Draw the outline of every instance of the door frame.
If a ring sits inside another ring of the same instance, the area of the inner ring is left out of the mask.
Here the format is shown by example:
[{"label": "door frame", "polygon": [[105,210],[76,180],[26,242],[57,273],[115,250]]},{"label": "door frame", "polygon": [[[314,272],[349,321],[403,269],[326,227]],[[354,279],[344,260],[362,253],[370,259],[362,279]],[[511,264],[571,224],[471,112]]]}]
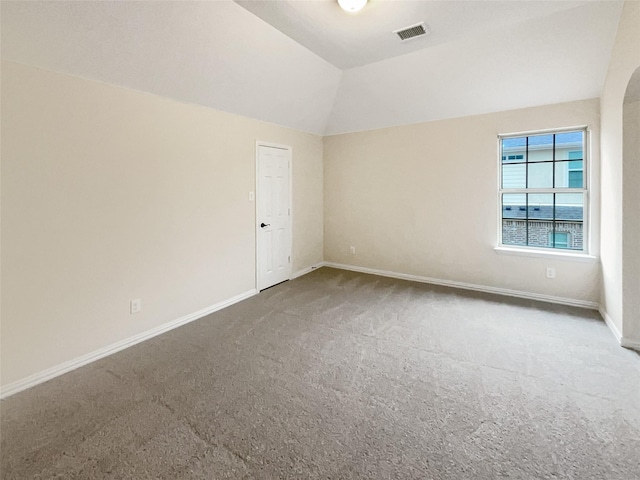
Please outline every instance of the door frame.
[{"label": "door frame", "polygon": [[289,264],[289,271],[288,280],[291,280],[293,261],[292,255],[293,245],[293,172],[293,151],[292,146],[288,145],[265,141],[256,141],[255,154],[255,207],[254,214],[255,236],[255,288],[260,293],[260,286],[259,279],[260,273],[259,269],[260,265],[259,250],[259,236],[260,228],[258,224],[259,219],[260,183],[260,147],[267,147],[285,150],[289,151],[289,205],[290,213],[288,217],[289,236],[288,240],[290,261]]}]

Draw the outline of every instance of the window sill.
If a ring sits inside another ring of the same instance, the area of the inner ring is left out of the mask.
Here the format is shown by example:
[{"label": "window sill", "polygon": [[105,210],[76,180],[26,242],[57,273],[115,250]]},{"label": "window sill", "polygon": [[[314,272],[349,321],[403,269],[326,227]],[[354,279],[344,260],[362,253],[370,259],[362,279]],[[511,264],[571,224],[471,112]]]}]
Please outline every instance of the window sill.
[{"label": "window sill", "polygon": [[497,254],[504,255],[511,255],[551,259],[565,260],[589,263],[596,262],[599,257],[579,252],[572,253],[560,251],[548,251],[540,249],[524,248],[502,246],[498,246],[493,249]]}]

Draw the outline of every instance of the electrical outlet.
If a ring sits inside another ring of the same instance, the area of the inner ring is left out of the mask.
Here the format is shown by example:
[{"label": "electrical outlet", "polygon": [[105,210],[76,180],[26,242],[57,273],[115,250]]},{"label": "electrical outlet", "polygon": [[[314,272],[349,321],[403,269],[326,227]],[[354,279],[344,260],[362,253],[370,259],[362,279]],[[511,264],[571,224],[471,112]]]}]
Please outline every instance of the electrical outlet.
[{"label": "electrical outlet", "polygon": [[353,255],[355,255],[356,251],[355,246],[350,246],[350,253]]},{"label": "electrical outlet", "polygon": [[251,191],[248,196],[249,196],[249,201],[252,202],[254,201],[255,197],[254,193],[255,192]]},{"label": "electrical outlet", "polygon": [[552,279],[556,278],[556,271],[554,267],[547,267],[546,270],[546,277],[550,279]]},{"label": "electrical outlet", "polygon": [[130,314],[135,314],[141,311],[141,299],[132,299],[130,303]]}]

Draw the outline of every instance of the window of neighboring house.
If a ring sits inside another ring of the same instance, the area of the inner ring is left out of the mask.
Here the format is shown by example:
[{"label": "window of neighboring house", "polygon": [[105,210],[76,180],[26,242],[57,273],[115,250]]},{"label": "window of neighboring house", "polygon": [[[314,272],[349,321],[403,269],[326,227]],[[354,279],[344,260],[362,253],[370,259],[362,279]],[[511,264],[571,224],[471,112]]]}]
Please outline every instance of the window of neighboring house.
[{"label": "window of neighboring house", "polygon": [[586,129],[500,136],[500,161],[501,245],[510,246],[558,249],[586,252],[586,226],[587,192],[585,176],[586,167]]},{"label": "window of neighboring house", "polygon": [[566,249],[569,248],[569,233],[561,232],[549,233],[549,234],[549,243],[552,244],[556,248],[562,248]]},{"label": "window of neighboring house", "polygon": [[509,156],[504,155],[503,154],[502,159],[503,161],[507,160],[511,161],[516,160],[523,160],[524,156],[521,154],[517,155],[507,155]]},{"label": "window of neighboring house", "polygon": [[568,162],[568,181],[569,187],[576,188],[580,188],[583,183],[583,166],[582,151],[568,151],[568,158],[574,161]]}]

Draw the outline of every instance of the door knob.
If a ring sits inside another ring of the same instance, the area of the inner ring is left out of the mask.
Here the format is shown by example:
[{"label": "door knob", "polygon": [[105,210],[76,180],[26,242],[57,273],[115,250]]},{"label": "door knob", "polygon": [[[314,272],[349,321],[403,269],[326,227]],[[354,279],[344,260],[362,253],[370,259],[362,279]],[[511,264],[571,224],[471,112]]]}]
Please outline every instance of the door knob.
[{"label": "door knob", "polygon": [[263,228],[271,225],[269,224],[261,223],[260,227],[261,226]]}]

